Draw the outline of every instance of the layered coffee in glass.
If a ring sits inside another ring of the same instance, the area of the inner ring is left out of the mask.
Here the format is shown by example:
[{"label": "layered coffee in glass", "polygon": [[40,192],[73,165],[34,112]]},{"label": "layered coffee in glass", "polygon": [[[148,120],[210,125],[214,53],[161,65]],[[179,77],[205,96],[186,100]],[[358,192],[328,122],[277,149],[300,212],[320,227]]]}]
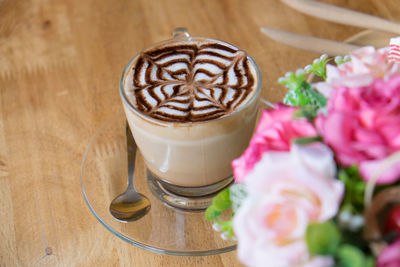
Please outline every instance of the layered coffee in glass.
[{"label": "layered coffee in glass", "polygon": [[184,28],[175,29],[173,38],[150,47],[142,51],[129,62],[124,71],[120,83],[120,91],[126,116],[136,142],[148,169],[147,177],[151,191],[167,204],[181,209],[194,210],[207,208],[213,195],[214,195],[233,181],[231,161],[240,156],[247,146],[252,135],[258,113],[261,84],[261,74],[254,60],[244,51],[228,43],[208,38],[190,36]]}]

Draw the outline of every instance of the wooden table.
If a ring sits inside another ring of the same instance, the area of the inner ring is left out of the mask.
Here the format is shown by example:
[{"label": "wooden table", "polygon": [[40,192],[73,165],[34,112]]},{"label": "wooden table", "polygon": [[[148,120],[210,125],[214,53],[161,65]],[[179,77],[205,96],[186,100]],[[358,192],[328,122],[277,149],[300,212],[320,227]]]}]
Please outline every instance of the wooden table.
[{"label": "wooden table", "polygon": [[[80,165],[85,148],[94,132],[116,112],[121,112],[122,107],[118,90],[118,83],[123,67],[139,50],[155,42],[169,38],[173,29],[179,26],[186,26],[193,35],[212,37],[230,42],[248,51],[260,65],[263,76],[263,87],[262,96],[274,102],[281,100],[285,93],[285,89],[277,84],[277,79],[288,71],[303,67],[319,55],[294,49],[270,40],[260,32],[260,26],[273,27],[335,40],[343,40],[361,30],[319,20],[298,13],[276,0],[204,0],[200,1],[176,0],[163,1],[141,0],[54,0],[1,0],[0,8],[0,266],[228,266],[240,266],[235,252],[215,256],[199,257],[179,257],[158,255],[130,245],[116,237],[103,227],[92,215],[84,201],[80,187]],[[360,1],[324,0],[331,3],[400,22],[400,6],[397,0],[364,0]]]}]

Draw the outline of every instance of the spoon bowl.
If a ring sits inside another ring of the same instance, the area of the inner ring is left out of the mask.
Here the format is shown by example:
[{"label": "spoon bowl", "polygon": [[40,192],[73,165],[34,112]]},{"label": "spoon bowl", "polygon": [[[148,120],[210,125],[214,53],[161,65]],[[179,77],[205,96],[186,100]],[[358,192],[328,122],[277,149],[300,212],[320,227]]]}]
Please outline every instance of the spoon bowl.
[{"label": "spoon bowl", "polygon": [[109,209],[112,216],[117,220],[121,222],[130,222],[138,220],[147,214],[150,209],[151,205],[149,199],[135,190],[134,183],[134,176],[135,160],[137,147],[131,132],[128,124],[126,125],[127,147],[128,169],[128,185],[127,190],[123,193],[117,196],[111,203]]},{"label": "spoon bowl", "polygon": [[135,191],[128,190],[123,193],[115,198],[110,205],[110,212],[113,217],[118,220],[124,222],[135,221],[141,218],[146,215],[150,208],[150,201],[143,195]]}]

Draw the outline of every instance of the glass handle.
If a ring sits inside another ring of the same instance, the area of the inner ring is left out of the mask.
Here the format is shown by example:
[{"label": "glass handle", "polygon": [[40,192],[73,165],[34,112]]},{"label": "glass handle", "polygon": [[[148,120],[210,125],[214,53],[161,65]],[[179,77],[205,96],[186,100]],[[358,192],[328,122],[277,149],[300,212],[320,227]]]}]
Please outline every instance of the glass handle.
[{"label": "glass handle", "polygon": [[173,30],[173,39],[177,39],[186,38],[190,37],[190,34],[189,34],[187,29],[184,27],[179,27]]}]

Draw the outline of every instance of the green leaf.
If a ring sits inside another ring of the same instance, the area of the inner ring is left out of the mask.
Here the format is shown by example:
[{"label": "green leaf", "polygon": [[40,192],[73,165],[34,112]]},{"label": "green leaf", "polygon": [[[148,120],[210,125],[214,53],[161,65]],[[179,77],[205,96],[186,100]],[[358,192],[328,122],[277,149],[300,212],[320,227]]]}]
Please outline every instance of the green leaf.
[{"label": "green leaf", "polygon": [[289,72],[285,74],[285,77],[283,77],[279,78],[278,82],[281,84],[283,84],[289,88],[289,90],[295,90],[301,86],[301,85],[305,80],[305,74],[304,70],[300,69],[295,73]]},{"label": "green leaf", "polygon": [[229,221],[219,222],[218,223],[222,231],[226,233],[228,235],[229,239],[232,239],[233,235],[234,235],[233,228],[232,220],[227,220]]},{"label": "green leaf", "polygon": [[232,229],[232,221],[230,220],[228,221],[218,222],[219,226],[220,226],[222,231],[228,231]]},{"label": "green leaf", "polygon": [[342,244],[344,245],[340,246],[338,250],[336,255],[337,259],[337,266],[344,267],[362,267],[369,266],[370,263],[371,265],[371,259],[367,258],[366,257],[362,251],[356,247],[348,244]]},{"label": "green leaf", "polygon": [[369,256],[366,258],[366,265],[364,266],[369,267],[374,267],[375,265],[375,261],[373,257]]},{"label": "green leaf", "polygon": [[321,142],[322,140],[323,139],[319,136],[314,136],[316,137],[310,137],[300,138],[294,139],[294,144],[303,145],[315,142]]},{"label": "green leaf", "polygon": [[308,103],[308,99],[304,96],[302,91],[301,89],[306,82],[305,81],[305,74],[304,70],[300,69],[295,73],[291,73],[293,72],[286,73],[285,77],[281,77],[278,81],[280,84],[284,84],[289,90],[286,95],[283,101],[286,105],[293,106],[304,106]]},{"label": "green leaf", "polygon": [[293,118],[305,118],[312,123],[317,115],[318,109],[315,107],[304,107],[299,109],[293,114]]},{"label": "green leaf", "polygon": [[244,184],[234,184],[229,188],[230,192],[230,198],[232,205],[232,210],[233,214],[238,210],[240,206],[243,201],[247,196],[247,192],[246,188]]},{"label": "green leaf", "polygon": [[213,199],[212,203],[215,209],[219,211],[223,211],[230,208],[232,204],[231,200],[230,199],[230,191],[228,187],[217,194]]},{"label": "green leaf", "polygon": [[212,204],[211,206],[206,209],[205,214],[205,219],[210,221],[214,221],[218,219],[221,216],[222,212],[216,209],[215,208]]},{"label": "green leaf", "polygon": [[232,203],[230,199],[230,188],[226,188],[220,192],[213,198],[212,205],[205,210],[205,216],[206,220],[212,221],[216,221],[214,225],[216,224],[218,228],[213,228],[217,231],[222,231],[221,235],[223,239],[228,239],[232,240],[234,235],[233,231],[232,220],[232,215],[227,221],[217,221],[219,219],[223,212],[231,207]]},{"label": "green leaf", "polygon": [[304,87],[306,91],[306,95],[307,95],[313,100],[311,101],[315,101],[315,103],[314,105],[318,107],[325,107],[327,102],[327,99],[322,95],[313,89],[312,88],[308,83],[306,87],[306,84]]},{"label": "green leaf", "polygon": [[231,219],[227,221],[217,222],[216,221],[213,225],[214,230],[218,232],[221,232],[221,237],[225,240],[234,240],[234,235],[232,219]]},{"label": "green leaf", "polygon": [[342,206],[346,206],[348,210],[355,214],[359,214],[363,212],[364,208],[364,194],[366,186],[365,181],[361,177],[358,170],[358,167],[355,165],[350,167],[344,168],[340,168],[338,174],[338,179],[344,183],[345,187],[345,193],[343,201]]},{"label": "green leaf", "polygon": [[[293,81],[288,81],[283,78],[284,81],[281,80],[280,83],[285,84],[289,89],[284,99],[284,104],[292,106],[305,107],[310,107],[316,111],[320,108],[326,106],[327,99],[322,95],[313,89],[309,83],[305,81],[303,76],[303,78],[298,78]],[[295,74],[291,74],[290,73],[291,77]]]},{"label": "green leaf", "polygon": [[[323,77],[325,80],[325,71],[326,65],[329,60],[328,55],[323,55],[318,59],[314,60],[314,62],[310,65],[306,66],[305,71],[301,69],[297,70],[296,73],[291,73],[293,72],[286,73],[285,77],[281,77],[278,81],[280,84],[284,84],[289,89],[283,101],[287,105],[291,106],[304,107],[313,107],[317,111],[318,109],[326,106],[327,99],[322,95],[313,89],[310,84],[306,80],[306,73],[314,73],[315,75]],[[317,115],[315,113],[314,117]]]},{"label": "green leaf", "polygon": [[307,228],[305,237],[309,252],[314,255],[333,255],[336,251],[339,245],[341,237],[340,238],[340,233],[336,225],[332,221],[328,221],[323,223],[317,223],[309,224]]},{"label": "green leaf", "polygon": [[326,65],[330,60],[326,54],[322,54],[320,58],[314,60],[312,64],[305,67],[305,71],[308,73],[313,73],[318,76],[323,78],[325,81],[326,77],[325,71],[326,69]]},{"label": "green leaf", "polygon": [[348,55],[344,56],[346,57],[338,56],[337,55],[334,59],[335,62],[337,66],[338,66],[347,62],[351,61],[351,57]]}]

